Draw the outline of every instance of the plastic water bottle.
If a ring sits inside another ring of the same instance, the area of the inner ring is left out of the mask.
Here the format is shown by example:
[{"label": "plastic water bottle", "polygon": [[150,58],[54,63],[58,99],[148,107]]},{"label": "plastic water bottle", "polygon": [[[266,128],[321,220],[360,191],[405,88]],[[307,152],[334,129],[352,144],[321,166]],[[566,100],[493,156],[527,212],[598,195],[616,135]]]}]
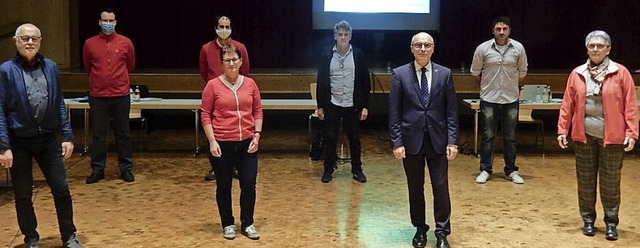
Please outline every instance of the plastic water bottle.
[{"label": "plastic water bottle", "polygon": [[540,86],[537,86],[536,91],[535,102],[537,103],[541,103],[542,101],[542,90]]},{"label": "plastic water bottle", "polygon": [[136,102],[140,102],[140,93],[139,86],[136,86],[136,88],[134,92],[134,101]]},{"label": "plastic water bottle", "polygon": [[547,86],[546,85],[543,89],[542,100],[543,103],[549,103],[549,90]]},{"label": "plastic water bottle", "polygon": [[134,102],[135,98],[134,92],[130,87],[129,97],[130,95],[130,102]]}]

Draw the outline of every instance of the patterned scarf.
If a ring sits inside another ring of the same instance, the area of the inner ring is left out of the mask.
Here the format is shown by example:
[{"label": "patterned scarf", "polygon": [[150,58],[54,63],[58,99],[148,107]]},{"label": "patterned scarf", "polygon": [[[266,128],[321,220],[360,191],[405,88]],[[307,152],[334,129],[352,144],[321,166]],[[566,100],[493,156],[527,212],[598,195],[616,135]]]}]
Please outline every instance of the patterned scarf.
[{"label": "patterned scarf", "polygon": [[605,76],[608,72],[608,68],[610,61],[610,60],[607,56],[603,61],[603,62],[598,65],[593,65],[593,64],[589,59],[588,64],[588,68],[592,78],[597,84],[601,85],[603,80],[604,80]]}]

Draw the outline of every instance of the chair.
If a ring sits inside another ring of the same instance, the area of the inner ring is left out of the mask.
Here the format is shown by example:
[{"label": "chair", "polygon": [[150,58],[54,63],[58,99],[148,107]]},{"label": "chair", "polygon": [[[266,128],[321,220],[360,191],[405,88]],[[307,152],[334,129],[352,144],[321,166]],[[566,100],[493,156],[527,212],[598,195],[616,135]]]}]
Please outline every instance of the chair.
[{"label": "chair", "polygon": [[[318,110],[316,109],[314,112],[309,115],[308,120],[308,129],[310,140],[311,143],[313,139],[312,130],[312,120],[315,119],[319,119],[318,114],[317,115]],[[310,91],[311,99],[315,100],[317,99],[316,96],[317,96],[316,91],[317,83],[310,83]]]},{"label": "chair", "polygon": [[[151,130],[149,123],[149,118],[153,113],[149,110],[135,109],[131,108],[129,115],[130,122],[135,122],[140,121],[140,133],[139,142],[142,146],[142,139],[145,128],[148,136]],[[135,91],[136,88],[138,88],[140,92],[140,97],[145,98],[149,97],[149,91],[147,85],[130,85],[131,89]]]},{"label": "chair", "polygon": [[[538,125],[538,131],[535,138],[534,145],[537,149],[539,139],[541,140],[542,154],[545,155],[544,129],[544,124],[543,120],[539,119],[534,119],[532,116],[532,109],[524,109],[520,108],[518,118],[519,123],[536,124]],[[531,92],[536,90],[538,85],[526,85],[520,92],[520,100],[526,103],[531,103],[535,101],[536,92]]]},{"label": "chair", "polygon": [[8,168],[6,168],[6,187],[11,187],[12,185],[10,175],[10,169]]},{"label": "chair", "polygon": [[[348,149],[345,146],[345,142],[343,134],[343,124],[341,120],[340,125],[339,132],[340,138],[339,136],[340,142],[340,154],[337,161],[342,163],[346,162],[350,162],[350,157],[346,154]],[[314,112],[309,115],[308,127],[309,131],[310,143],[312,143],[314,138],[312,134],[312,119],[319,119],[318,114],[317,108]],[[310,92],[312,99],[317,100],[317,83],[310,83]]]}]

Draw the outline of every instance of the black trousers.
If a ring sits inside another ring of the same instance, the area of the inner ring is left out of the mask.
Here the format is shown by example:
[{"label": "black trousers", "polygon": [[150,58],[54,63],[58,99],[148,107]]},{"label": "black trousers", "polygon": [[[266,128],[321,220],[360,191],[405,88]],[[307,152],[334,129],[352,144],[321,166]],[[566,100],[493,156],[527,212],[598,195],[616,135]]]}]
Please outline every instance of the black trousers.
[{"label": "black trousers", "polygon": [[352,168],[351,169],[352,172],[362,171],[361,152],[361,144],[359,136],[359,113],[356,107],[341,107],[330,104],[324,108],[325,118],[325,130],[324,134],[325,146],[325,154],[324,167],[325,171],[332,171],[337,161],[337,154],[336,150],[337,146],[337,139],[339,135],[340,125],[341,119],[348,137]]},{"label": "black trousers", "polygon": [[32,190],[33,185],[32,162],[35,159],[44,176],[53,196],[60,233],[63,241],[67,240],[76,230],[73,220],[73,212],[72,201],[67,181],[66,173],[61,152],[61,145],[56,139],[55,135],[51,133],[28,138],[16,137],[11,137],[12,152],[14,157],[14,161],[13,165],[10,169],[15,192],[15,202],[18,224],[23,235],[25,235],[25,242],[30,239],[39,238],[39,234],[36,230],[37,226],[37,221],[32,202],[33,191]]},{"label": "black trousers", "polygon": [[114,129],[116,138],[116,142],[118,157],[118,164],[121,172],[132,169],[133,157],[131,139],[129,127],[129,122],[130,100],[129,95],[119,97],[90,97],[89,101],[92,120],[92,142],[91,163],[92,169],[94,173],[103,173],[105,167],[107,155],[107,136],[109,128],[109,117],[113,118]]},{"label": "black trousers", "polygon": [[448,161],[445,154],[437,154],[434,149],[430,140],[428,133],[425,133],[423,144],[418,154],[406,154],[406,158],[403,159],[403,165],[407,179],[409,195],[410,214],[412,225],[425,231],[430,228],[426,223],[426,217],[424,189],[425,179],[425,162],[428,169],[432,187],[432,193],[434,197],[434,217],[436,226],[435,235],[442,237],[449,235],[451,231],[450,224],[451,207],[448,184]]},{"label": "black trousers", "polygon": [[221,221],[222,227],[235,224],[232,207],[232,176],[233,168],[237,168],[239,177],[240,189],[240,207],[241,211],[240,216],[242,230],[254,223],[254,213],[256,197],[256,184],[258,168],[258,154],[246,152],[252,139],[247,139],[242,141],[218,141],[222,155],[221,157],[215,157],[208,151],[208,155],[210,162],[213,166],[216,177],[216,200]]}]

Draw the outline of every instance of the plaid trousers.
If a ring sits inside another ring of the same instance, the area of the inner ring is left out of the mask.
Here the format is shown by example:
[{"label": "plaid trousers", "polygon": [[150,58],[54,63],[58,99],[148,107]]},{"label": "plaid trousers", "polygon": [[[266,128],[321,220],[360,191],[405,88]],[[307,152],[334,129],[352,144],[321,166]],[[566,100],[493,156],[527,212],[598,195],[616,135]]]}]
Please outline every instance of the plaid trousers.
[{"label": "plaid trousers", "polygon": [[618,216],[620,201],[620,191],[621,171],[623,163],[624,151],[624,146],[621,144],[611,144],[603,145],[603,140],[592,136],[587,135],[587,143],[575,142],[576,165],[579,205],[579,210],[584,222],[595,223],[596,215],[595,207],[597,190],[598,176],[600,181],[599,187],[601,200],[604,210],[604,220],[607,226],[617,226],[619,221]]}]

